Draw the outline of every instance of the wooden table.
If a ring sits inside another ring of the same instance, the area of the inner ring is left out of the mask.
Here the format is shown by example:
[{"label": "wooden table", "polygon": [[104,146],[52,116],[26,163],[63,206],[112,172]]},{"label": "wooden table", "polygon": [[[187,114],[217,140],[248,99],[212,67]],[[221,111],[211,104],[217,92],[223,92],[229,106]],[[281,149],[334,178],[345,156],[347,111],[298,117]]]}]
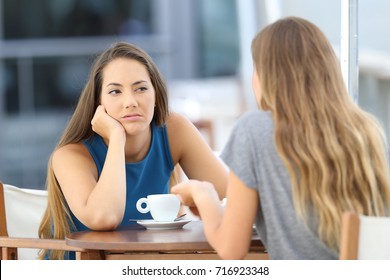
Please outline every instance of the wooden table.
[{"label": "wooden table", "polygon": [[[217,254],[208,243],[203,231],[203,225],[201,221],[192,221],[184,226],[183,229],[155,230],[147,230],[143,227],[137,224],[121,227],[114,231],[84,231],[72,233],[66,237],[66,244],[75,247],[83,249],[83,252],[76,252],[76,259],[159,259],[171,260],[176,259],[219,259]],[[268,259],[264,247],[258,237],[254,235],[248,255],[246,259]]]}]

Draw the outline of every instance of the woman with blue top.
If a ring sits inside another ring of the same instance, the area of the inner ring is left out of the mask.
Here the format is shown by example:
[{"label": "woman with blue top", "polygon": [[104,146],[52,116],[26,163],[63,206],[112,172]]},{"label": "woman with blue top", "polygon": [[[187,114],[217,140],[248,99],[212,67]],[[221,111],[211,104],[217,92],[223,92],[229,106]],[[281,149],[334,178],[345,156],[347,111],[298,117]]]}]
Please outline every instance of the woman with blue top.
[{"label": "woman with blue top", "polygon": [[[152,194],[168,193],[170,178],[175,165],[179,164],[186,175],[190,178],[211,181],[216,187],[220,197],[224,198],[227,181],[227,171],[220,160],[214,154],[192,123],[183,116],[168,111],[168,99],[166,85],[159,71],[149,55],[136,46],[126,43],[117,43],[104,52],[96,59],[87,82],[74,113],[49,161],[47,182],[48,198],[48,205],[39,230],[40,238],[48,238],[63,239],[67,233],[88,229],[95,230],[113,230],[119,226],[129,224],[129,219],[142,219],[149,218],[137,211],[136,203],[139,198]],[[49,251],[43,250],[40,257],[52,259],[74,258],[74,253],[69,254],[63,251]]]}]

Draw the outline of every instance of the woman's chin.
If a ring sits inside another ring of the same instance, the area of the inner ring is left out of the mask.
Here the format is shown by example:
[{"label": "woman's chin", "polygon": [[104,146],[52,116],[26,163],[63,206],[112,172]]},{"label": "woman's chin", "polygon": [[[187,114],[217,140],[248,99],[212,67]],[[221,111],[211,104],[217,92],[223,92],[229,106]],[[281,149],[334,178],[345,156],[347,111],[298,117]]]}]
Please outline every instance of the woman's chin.
[{"label": "woman's chin", "polygon": [[135,136],[140,134],[148,130],[149,128],[149,126],[144,127],[146,126],[139,124],[126,124],[125,126],[124,124],[125,130],[127,135],[131,136]]}]

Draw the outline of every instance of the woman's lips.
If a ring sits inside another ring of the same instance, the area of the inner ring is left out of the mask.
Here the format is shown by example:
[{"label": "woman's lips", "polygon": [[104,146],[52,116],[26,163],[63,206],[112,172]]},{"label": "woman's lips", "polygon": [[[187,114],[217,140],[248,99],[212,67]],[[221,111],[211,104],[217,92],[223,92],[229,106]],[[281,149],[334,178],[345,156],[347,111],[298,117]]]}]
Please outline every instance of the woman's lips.
[{"label": "woman's lips", "polygon": [[135,121],[141,119],[141,115],[139,114],[128,114],[122,117],[122,119],[126,121]]}]

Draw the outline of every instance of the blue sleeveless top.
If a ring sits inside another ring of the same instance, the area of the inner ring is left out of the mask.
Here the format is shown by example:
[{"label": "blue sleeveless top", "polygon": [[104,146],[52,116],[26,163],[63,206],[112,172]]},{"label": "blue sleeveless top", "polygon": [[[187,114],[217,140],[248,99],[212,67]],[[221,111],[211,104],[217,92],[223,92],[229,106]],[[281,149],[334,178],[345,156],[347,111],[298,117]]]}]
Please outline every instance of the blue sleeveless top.
[{"label": "blue sleeveless top", "polygon": [[[124,216],[121,225],[125,225],[135,223],[128,219],[151,219],[150,213],[144,214],[139,213],[136,207],[136,202],[142,197],[152,194],[164,194],[169,192],[169,180],[174,166],[170,150],[168,139],[166,126],[157,126],[152,123],[152,136],[151,145],[145,158],[139,162],[131,163],[126,163],[126,204]],[[94,160],[98,171],[98,177],[100,177],[103,167],[108,149],[101,136],[95,133],[92,137],[83,143],[87,148]],[[88,230],[88,228],[77,219],[70,210],[72,219],[76,227],[76,231]],[[74,252],[69,252],[70,253],[66,258],[72,259],[76,258]]]}]

